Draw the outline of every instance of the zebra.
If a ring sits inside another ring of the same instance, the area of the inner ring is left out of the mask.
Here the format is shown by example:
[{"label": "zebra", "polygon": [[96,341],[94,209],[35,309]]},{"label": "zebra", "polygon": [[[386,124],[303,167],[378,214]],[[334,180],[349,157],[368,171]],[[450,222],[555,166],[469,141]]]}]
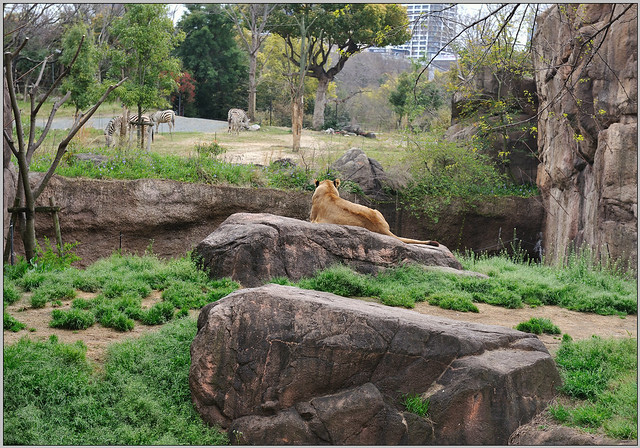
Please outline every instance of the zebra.
[{"label": "zebra", "polygon": [[175,114],[173,110],[166,110],[162,111],[158,111],[151,115],[151,120],[155,123],[156,129],[156,134],[159,130],[159,125],[162,123],[167,123],[169,127],[171,136],[172,134],[172,130],[175,125]]},{"label": "zebra", "polygon": [[122,116],[117,116],[110,120],[105,128],[104,133],[107,147],[110,147],[113,142],[113,135],[116,134],[120,135],[123,118]]},{"label": "zebra", "polygon": [[[104,131],[107,147],[110,147],[113,142],[113,135],[117,133],[119,136],[122,125],[123,116],[118,116],[111,119],[108,123]],[[148,142],[152,141],[154,136],[153,129],[154,124],[148,116],[142,115],[142,125],[146,127],[149,126],[149,130],[147,131],[151,137]],[[131,140],[131,129],[134,125],[138,125],[138,114],[129,115],[129,123],[126,132],[129,132],[129,143]]]},{"label": "zebra", "polygon": [[233,133],[238,134],[242,128],[248,127],[250,121],[244,110],[240,109],[233,108],[228,111],[228,133]]}]

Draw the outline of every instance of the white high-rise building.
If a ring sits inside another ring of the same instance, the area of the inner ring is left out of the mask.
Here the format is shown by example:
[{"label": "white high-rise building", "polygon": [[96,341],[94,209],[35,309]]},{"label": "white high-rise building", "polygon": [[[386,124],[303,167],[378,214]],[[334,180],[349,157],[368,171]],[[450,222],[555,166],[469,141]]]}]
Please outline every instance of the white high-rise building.
[{"label": "white high-rise building", "polygon": [[[415,4],[401,4],[406,7],[412,36],[411,40],[397,48],[412,58],[418,58],[426,56],[428,61],[439,53],[456,34],[455,25],[458,13],[456,4],[434,3],[419,3]],[[454,54],[446,47],[439,55],[450,57]]]}]

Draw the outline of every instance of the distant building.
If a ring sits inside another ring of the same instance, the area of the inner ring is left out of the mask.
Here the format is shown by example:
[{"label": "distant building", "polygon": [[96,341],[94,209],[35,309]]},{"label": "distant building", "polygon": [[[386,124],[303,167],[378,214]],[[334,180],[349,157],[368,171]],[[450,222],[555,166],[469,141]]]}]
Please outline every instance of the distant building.
[{"label": "distant building", "polygon": [[412,34],[412,39],[403,45],[397,47],[400,49],[409,50],[409,58],[418,58],[426,56],[429,61],[444,48],[440,54],[453,55],[452,51],[446,47],[450,40],[456,35],[455,28],[458,15],[458,6],[454,4],[432,3],[424,3],[420,4],[403,4],[407,9],[407,14]]},{"label": "distant building", "polygon": [[456,24],[458,16],[458,6],[454,4],[434,3],[419,3],[417,4],[401,4],[407,8],[407,13],[412,39],[402,45],[380,48],[376,47],[370,48],[369,51],[391,55],[398,57],[405,57],[413,59],[424,58],[429,61],[437,54],[436,58],[431,64],[429,71],[429,80],[433,77],[434,70],[447,71],[457,59],[454,53],[446,46],[456,34]]}]

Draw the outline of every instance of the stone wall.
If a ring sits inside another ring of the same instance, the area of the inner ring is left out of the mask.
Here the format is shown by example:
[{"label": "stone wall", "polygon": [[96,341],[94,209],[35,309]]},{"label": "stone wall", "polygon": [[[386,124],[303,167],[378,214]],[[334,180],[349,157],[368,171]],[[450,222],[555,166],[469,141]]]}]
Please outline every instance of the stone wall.
[{"label": "stone wall", "polygon": [[[54,176],[40,198],[38,205],[47,205],[49,197],[53,197],[61,208],[60,219],[63,241],[68,242],[80,242],[75,251],[82,259],[81,265],[87,265],[102,257],[106,257],[121,247],[126,252],[143,253],[150,245],[154,253],[164,257],[180,256],[197,245],[219,226],[227,217],[237,212],[268,213],[305,220],[309,217],[312,193],[183,183],[173,181],[145,179],[128,181],[76,179]],[[453,206],[443,212],[437,225],[427,218],[416,218],[393,203],[377,205],[390,224],[392,230],[396,235],[421,239],[435,239],[451,249],[499,249],[498,236],[505,242],[511,239],[515,228],[518,237],[530,243],[526,248],[532,249],[537,233],[541,231],[543,220],[543,209],[538,197],[529,199],[515,198],[495,198],[495,202],[481,204],[474,212],[462,213]],[[36,232],[40,240],[45,235],[55,242],[52,220],[47,214],[37,214]],[[355,196],[342,194],[350,200],[362,201]],[[19,254],[21,247],[17,238],[16,244]],[[33,177],[42,176],[34,172]]]},{"label": "stone wall", "polygon": [[561,258],[570,246],[590,245],[597,253],[607,253],[614,258],[628,259],[635,266],[637,258],[637,44],[637,4],[569,4],[552,6],[538,18],[533,44],[533,57],[540,108],[538,145],[541,163],[538,169],[538,182],[546,212],[544,235],[546,253],[550,260]]}]

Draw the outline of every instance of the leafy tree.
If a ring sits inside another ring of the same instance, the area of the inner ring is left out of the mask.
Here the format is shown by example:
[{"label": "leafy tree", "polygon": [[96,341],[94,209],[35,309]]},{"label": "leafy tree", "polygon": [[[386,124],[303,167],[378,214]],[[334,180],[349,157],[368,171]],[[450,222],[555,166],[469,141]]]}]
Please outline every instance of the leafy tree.
[{"label": "leafy tree", "polygon": [[299,151],[302,131],[304,112],[303,98],[305,83],[309,67],[309,57],[311,53],[312,37],[317,30],[318,19],[323,13],[321,5],[307,4],[286,4],[280,9],[274,12],[272,22],[270,26],[272,31],[283,37],[285,44],[285,53],[287,60],[287,66],[286,75],[288,82],[291,99],[292,149],[295,152]]},{"label": "leafy tree", "polygon": [[[184,38],[184,34],[180,32],[174,33],[173,23],[168,16],[168,6],[163,4],[127,4],[125,8],[125,15],[114,21],[113,34],[117,40],[118,48],[111,55],[112,65],[112,74],[121,73],[129,78],[118,91],[119,97],[127,107],[136,106],[139,118],[150,107],[164,107],[168,104],[167,97],[178,88],[172,75],[180,72],[180,60],[170,56],[172,51]],[[144,132],[140,145],[144,148]]]},{"label": "leafy tree", "polygon": [[[85,39],[81,39],[74,55],[68,65],[47,91],[41,94],[39,84],[45,68],[43,63],[37,82],[29,88],[30,106],[30,112],[28,128],[23,125],[22,113],[18,105],[12,66],[27,42],[27,39],[13,51],[4,53],[4,79],[5,99],[9,99],[11,106],[10,119],[4,121],[3,133],[5,145],[17,159],[18,167],[18,180],[14,206],[21,209],[15,212],[19,218],[20,230],[27,260],[31,260],[35,255],[36,242],[35,229],[35,203],[48,184],[62,158],[66,152],[68,145],[76,134],[92,116],[109,94],[123,83],[124,79],[114,85],[110,86],[102,96],[70,130],[66,137],[59,144],[53,162],[43,177],[33,187],[29,181],[29,174],[32,157],[45,140],[57,111],[71,96],[71,91],[67,91],[64,96],[55,102],[47,121],[39,136],[36,136],[36,123],[40,110],[45,102],[69,74],[73,65],[77,59]],[[12,125],[15,124],[17,141],[13,138]]]},{"label": "leafy tree", "polygon": [[82,38],[86,36],[78,54],[75,62],[71,68],[69,75],[62,83],[61,88],[65,91],[71,91],[70,101],[75,105],[75,113],[76,121],[80,112],[96,101],[99,97],[98,86],[96,75],[98,71],[98,53],[86,26],[81,23],[77,23],[68,29],[63,37],[62,44],[63,50],[60,58],[60,62],[68,67]]},{"label": "leafy tree", "polygon": [[184,115],[184,109],[192,106],[195,102],[196,83],[190,73],[185,71],[177,79],[178,89],[177,94],[172,95],[172,103],[175,105],[177,101],[177,111],[178,115]]},{"label": "leafy tree", "polygon": [[178,55],[182,59],[185,69],[191,73],[196,83],[195,108],[199,117],[226,120],[228,109],[246,106],[247,65],[246,56],[238,47],[234,38],[234,23],[218,4],[189,4],[177,27],[186,32],[186,37],[178,49]]},{"label": "leafy tree", "polygon": [[444,94],[438,86],[433,82],[421,81],[416,85],[416,81],[420,67],[420,64],[414,62],[412,65],[413,69],[408,72],[401,73],[398,78],[395,90],[391,91],[389,97],[389,101],[393,107],[398,117],[398,125],[406,115],[408,119],[408,125],[413,128],[416,119],[431,115],[443,104],[443,100]]},{"label": "leafy tree", "polygon": [[[267,19],[276,6],[272,4],[254,4],[245,5],[230,5],[226,10],[232,19],[240,36],[240,39],[248,53],[249,59],[249,83],[248,106],[248,115],[251,120],[255,120],[257,81],[257,69],[258,53],[262,44],[269,35],[264,32],[267,24]],[[244,29],[248,30],[248,36],[244,33]]]},{"label": "leafy tree", "polygon": [[[269,110],[272,123],[282,126],[291,126],[291,112],[290,108],[291,102],[289,79],[286,75],[290,69],[290,61],[286,56],[285,42],[281,37],[271,33],[264,42],[257,56],[257,62],[261,69],[260,76],[257,81],[257,107],[261,110]],[[312,113],[317,80],[306,76],[304,80],[303,102],[305,115]]]},{"label": "leafy tree", "polygon": [[[313,122],[313,128],[320,129],[324,124],[324,111],[327,100],[326,96],[329,84],[342,69],[349,58],[367,48],[374,46],[384,46],[404,43],[409,39],[408,22],[405,8],[395,4],[323,4],[313,5],[307,13],[314,19],[313,27],[309,27],[308,46],[308,75],[318,79]],[[289,42],[301,38],[299,27],[285,21],[279,21],[273,31],[281,35]],[[285,8],[285,14],[300,14],[294,7]],[[296,64],[301,64],[300,55],[293,52],[292,61]],[[331,61],[331,53],[337,49],[337,61]]]}]

